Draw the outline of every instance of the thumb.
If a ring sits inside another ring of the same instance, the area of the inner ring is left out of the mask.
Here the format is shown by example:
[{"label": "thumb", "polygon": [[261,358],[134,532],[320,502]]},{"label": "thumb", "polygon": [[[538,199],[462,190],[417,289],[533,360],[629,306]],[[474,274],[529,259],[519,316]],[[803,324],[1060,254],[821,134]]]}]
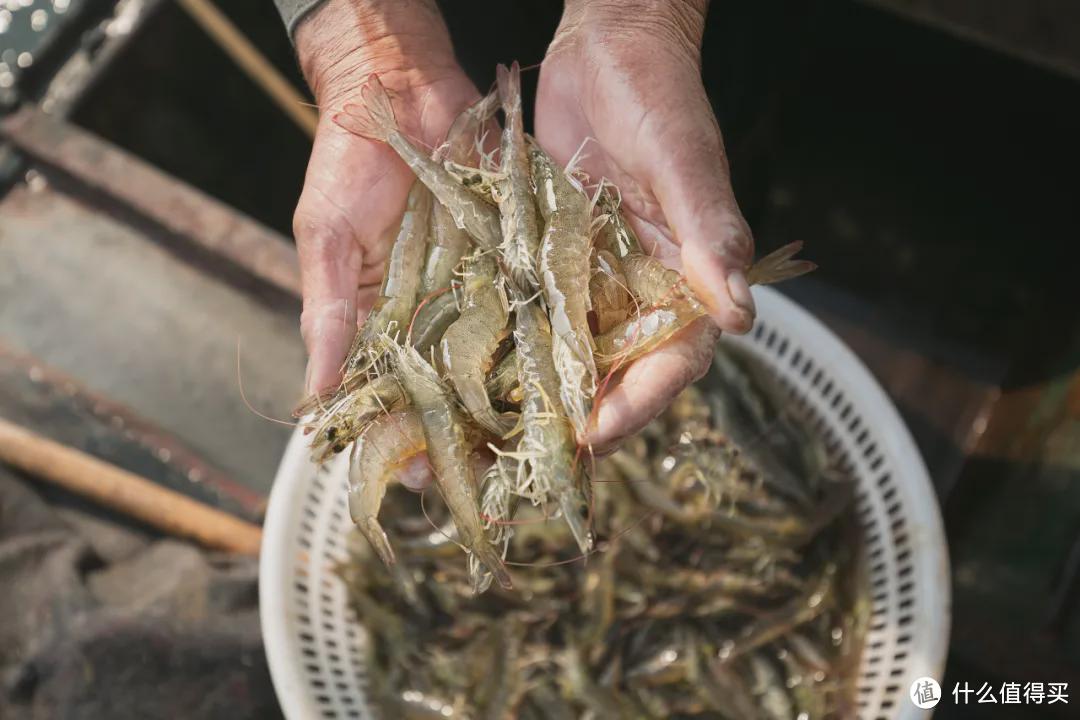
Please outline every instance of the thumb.
[{"label": "thumb", "polygon": [[690,287],[707,308],[714,321],[722,330],[739,333],[747,332],[753,324],[755,308],[745,273],[753,257],[753,240],[750,230],[735,201],[720,131],[702,89],[698,111],[685,114],[669,126],[669,138],[659,146],[673,149],[672,153],[659,164],[652,180],[654,193],[660,202],[664,216],[681,248],[683,269]]},{"label": "thumb", "polygon": [[345,299],[325,299],[305,297],[300,320],[301,332],[309,357],[305,380],[305,392],[310,395],[336,385],[341,377],[341,368],[356,333],[357,323],[357,313],[356,302]]}]

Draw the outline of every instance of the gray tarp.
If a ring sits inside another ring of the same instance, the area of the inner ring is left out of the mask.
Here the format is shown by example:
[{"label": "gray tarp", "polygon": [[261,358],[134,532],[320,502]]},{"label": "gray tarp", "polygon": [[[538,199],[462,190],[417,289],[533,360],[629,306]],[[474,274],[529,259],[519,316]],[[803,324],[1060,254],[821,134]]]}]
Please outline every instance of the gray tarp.
[{"label": "gray tarp", "polygon": [[257,610],[257,563],[252,559],[205,553],[190,545],[172,540],[158,540],[74,509],[61,509],[46,503],[30,485],[0,467],[0,718],[151,720],[155,718],[279,718],[262,647]]}]

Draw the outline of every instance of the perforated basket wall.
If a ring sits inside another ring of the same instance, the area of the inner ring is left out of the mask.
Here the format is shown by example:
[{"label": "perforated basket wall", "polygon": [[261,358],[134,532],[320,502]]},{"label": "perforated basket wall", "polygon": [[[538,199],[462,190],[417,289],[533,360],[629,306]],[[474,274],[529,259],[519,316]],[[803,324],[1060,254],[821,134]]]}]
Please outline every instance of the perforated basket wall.
[{"label": "perforated basket wall", "polygon": [[[829,331],[814,318],[774,290],[754,288],[760,318],[750,336],[723,338],[754,353],[774,370],[797,402],[826,436],[833,452],[858,477],[857,509],[868,552],[873,613],[857,684],[859,720],[928,718],[930,711],[917,709],[908,698],[909,685],[920,676],[941,677],[949,626],[949,582],[946,547],[936,500],[921,457],[896,410],[861,362]],[[331,568],[345,557],[345,538],[350,526],[345,507],[346,457],[318,471],[307,460],[306,440],[299,432],[293,436],[278,471],[267,514],[260,572],[261,622],[274,685],[286,716],[292,720],[312,718],[374,718],[365,701],[364,632],[347,607],[344,589]]]}]

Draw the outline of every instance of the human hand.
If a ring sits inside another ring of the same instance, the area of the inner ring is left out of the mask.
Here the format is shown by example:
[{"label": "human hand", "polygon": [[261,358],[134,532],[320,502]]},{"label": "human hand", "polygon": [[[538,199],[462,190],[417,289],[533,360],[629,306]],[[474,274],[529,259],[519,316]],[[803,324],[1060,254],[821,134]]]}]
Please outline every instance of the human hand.
[{"label": "human hand", "polygon": [[733,196],[720,130],[700,78],[700,48],[707,0],[626,1],[568,0],[562,21],[541,68],[536,108],[536,134],[541,145],[564,165],[589,137],[580,166],[594,179],[605,177],[619,186],[624,211],[646,249],[669,266],[684,273],[691,288],[712,315],[690,325],[668,343],[627,367],[620,380],[606,391],[595,410],[591,430],[580,441],[602,451],[641,428],[664,409],[681,390],[707,372],[720,329],[740,333],[750,330],[756,312],[745,274],[753,255],[753,239]]},{"label": "human hand", "polygon": [[333,117],[347,102],[358,102],[361,85],[375,72],[392,94],[402,130],[416,141],[432,148],[440,144],[457,114],[480,97],[478,91],[457,64],[445,24],[433,2],[401,3],[394,0],[328,0],[300,24],[295,35],[299,61],[321,111],[303,190],[292,222],[300,259],[303,300],[301,330],[309,355],[305,389],[309,395],[339,383],[341,367],[358,327],[366,317],[380,289],[383,267],[397,230],[414,174],[387,145],[351,134],[333,122]]}]

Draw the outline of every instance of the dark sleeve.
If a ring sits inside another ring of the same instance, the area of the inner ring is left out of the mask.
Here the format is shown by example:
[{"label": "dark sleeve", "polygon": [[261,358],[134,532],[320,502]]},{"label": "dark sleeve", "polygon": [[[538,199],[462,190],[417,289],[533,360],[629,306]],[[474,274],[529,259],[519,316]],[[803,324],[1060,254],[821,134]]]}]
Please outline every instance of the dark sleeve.
[{"label": "dark sleeve", "polygon": [[311,11],[324,1],[322,0],[274,0],[276,6],[280,14],[285,25],[290,38],[294,39],[295,30],[300,21]]}]

